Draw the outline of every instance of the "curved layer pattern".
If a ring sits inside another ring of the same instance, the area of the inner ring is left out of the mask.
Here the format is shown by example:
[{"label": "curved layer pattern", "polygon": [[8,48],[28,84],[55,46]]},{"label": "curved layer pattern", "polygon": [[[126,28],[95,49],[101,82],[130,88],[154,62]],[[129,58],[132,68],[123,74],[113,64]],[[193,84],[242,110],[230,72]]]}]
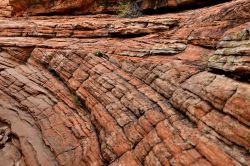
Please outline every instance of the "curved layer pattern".
[{"label": "curved layer pattern", "polygon": [[136,165],[229,165],[250,165],[250,124],[249,43],[250,2],[246,0],[238,0],[216,6],[175,14],[169,14],[131,19],[119,19],[104,15],[78,17],[74,16],[39,17],[4,19],[0,19],[0,161],[4,165],[40,165],[44,166],[53,165],[88,165],[92,166],[107,165],[115,166]]}]

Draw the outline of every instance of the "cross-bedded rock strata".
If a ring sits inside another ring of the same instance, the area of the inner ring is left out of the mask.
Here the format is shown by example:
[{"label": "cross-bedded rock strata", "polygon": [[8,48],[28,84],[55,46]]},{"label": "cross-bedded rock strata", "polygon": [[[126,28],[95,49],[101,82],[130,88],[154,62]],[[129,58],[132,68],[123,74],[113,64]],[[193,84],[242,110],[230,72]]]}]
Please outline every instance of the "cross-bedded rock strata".
[{"label": "cross-bedded rock strata", "polygon": [[222,166],[241,165],[245,166],[250,165],[250,28],[250,0],[236,0],[214,6],[184,12],[141,17],[132,19],[120,18],[108,15],[76,16],[45,16],[22,18],[0,18],[0,165],[6,166],[10,165],[51,166],[57,165],[74,166],[86,165],[95,166],[107,165],[116,166],[134,166],[146,165],[150,166],[173,165],[199,166],[214,165]]}]

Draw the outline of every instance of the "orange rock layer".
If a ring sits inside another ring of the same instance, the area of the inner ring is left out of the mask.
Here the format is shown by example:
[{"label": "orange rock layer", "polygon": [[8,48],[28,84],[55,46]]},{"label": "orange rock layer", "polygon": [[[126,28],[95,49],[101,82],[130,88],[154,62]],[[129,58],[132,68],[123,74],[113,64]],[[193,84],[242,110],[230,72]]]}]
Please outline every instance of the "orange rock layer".
[{"label": "orange rock layer", "polygon": [[141,17],[132,19],[118,18],[107,15],[83,16],[41,16],[37,17],[0,19],[0,165],[35,165],[49,166],[60,165],[73,166],[87,165],[94,166],[109,165],[113,166],[142,165],[158,166],[165,165],[219,165],[227,166],[236,165],[250,165],[250,61],[250,2],[246,0],[237,0],[210,7],[177,13]]},{"label": "orange rock layer", "polygon": [[4,2],[0,2],[0,7],[8,5],[12,7],[7,9],[14,15],[30,15],[53,14],[86,14],[93,13],[91,14],[104,13],[110,13],[129,12],[129,10],[133,10],[131,14],[137,10],[143,11],[163,9],[163,11],[168,11],[168,9],[178,9],[184,7],[191,7],[219,3],[223,1],[229,1],[227,0],[202,0],[204,1],[196,0],[156,0],[158,1],[152,0],[73,0],[75,1],[67,0],[1,0]]}]

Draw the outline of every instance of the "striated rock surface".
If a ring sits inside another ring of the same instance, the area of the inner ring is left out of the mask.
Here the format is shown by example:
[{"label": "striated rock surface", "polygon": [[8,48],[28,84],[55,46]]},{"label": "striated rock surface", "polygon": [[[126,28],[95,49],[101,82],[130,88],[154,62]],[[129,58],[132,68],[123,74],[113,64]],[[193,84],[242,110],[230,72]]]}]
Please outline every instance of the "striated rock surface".
[{"label": "striated rock surface", "polygon": [[50,166],[58,165],[73,166],[83,165],[96,166],[109,165],[113,166],[142,165],[154,166],[169,165],[201,165],[246,166],[250,165],[250,84],[249,75],[250,39],[249,35],[250,21],[250,0],[236,0],[214,6],[182,12],[141,17],[132,19],[115,17],[108,15],[76,16],[36,16],[25,18],[0,18],[0,165],[7,166],[11,165]]},{"label": "striated rock surface", "polygon": [[111,13],[128,12],[128,10],[132,10],[132,12],[135,10],[150,10],[163,9],[163,7],[165,11],[169,10],[166,8],[177,8],[185,6],[197,6],[207,4],[219,3],[224,0],[202,0],[204,1],[196,0],[138,0],[134,0],[136,1],[130,0],[73,0],[75,1],[67,0],[10,0],[10,4],[13,8],[13,15],[34,15],[55,13],[58,14],[66,13],[75,14],[104,13],[102,12]]}]

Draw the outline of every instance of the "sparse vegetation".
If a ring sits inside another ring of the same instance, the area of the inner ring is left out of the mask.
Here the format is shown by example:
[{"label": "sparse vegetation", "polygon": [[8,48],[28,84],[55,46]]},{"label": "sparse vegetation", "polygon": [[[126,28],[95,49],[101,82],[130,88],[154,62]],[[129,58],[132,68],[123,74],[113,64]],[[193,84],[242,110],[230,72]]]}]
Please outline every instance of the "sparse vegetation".
[{"label": "sparse vegetation", "polygon": [[99,57],[103,57],[105,54],[99,50],[96,50],[94,53],[95,56]]},{"label": "sparse vegetation", "polygon": [[130,9],[131,3],[130,1],[126,2],[119,2],[119,12],[118,13],[120,17],[122,17],[126,16]]},{"label": "sparse vegetation", "polygon": [[49,70],[52,75],[57,79],[60,81],[64,81],[63,80],[60,76],[54,69],[51,69]]},{"label": "sparse vegetation", "polygon": [[142,13],[139,6],[138,5],[138,1],[134,1],[130,0],[130,1],[123,2],[119,2],[119,10],[118,15],[121,17],[129,17],[129,18],[133,17],[137,17],[142,15]]},{"label": "sparse vegetation", "polygon": [[72,94],[71,97],[75,105],[82,107],[83,105],[82,101],[81,100],[76,94]]}]

